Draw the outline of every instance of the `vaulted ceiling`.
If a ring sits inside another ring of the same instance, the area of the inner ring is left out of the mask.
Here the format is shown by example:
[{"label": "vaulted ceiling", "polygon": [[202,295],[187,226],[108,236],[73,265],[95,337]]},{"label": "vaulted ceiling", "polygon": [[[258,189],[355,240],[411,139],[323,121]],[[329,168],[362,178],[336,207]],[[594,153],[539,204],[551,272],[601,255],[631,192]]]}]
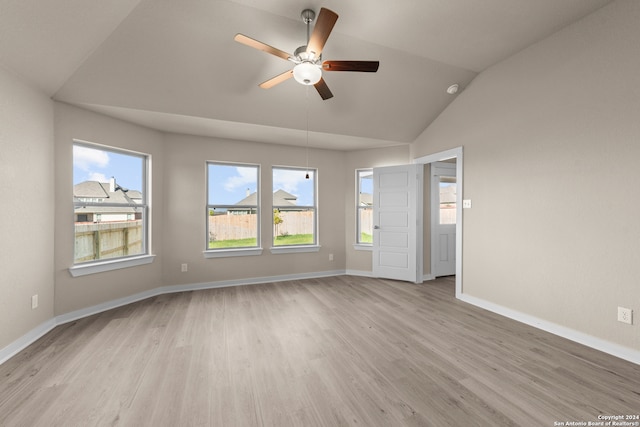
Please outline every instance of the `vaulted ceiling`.
[{"label": "vaulted ceiling", "polygon": [[[456,82],[464,90],[479,72],[607,4],[612,0],[355,0],[50,0],[0,0],[0,63],[42,89],[54,99],[164,131],[295,145],[305,145],[308,113],[310,146],[347,150],[411,143],[457,95],[446,94],[446,88]],[[266,91],[257,84],[291,68],[291,63],[235,42],[232,37],[239,32],[290,53],[306,42],[306,28],[299,15],[307,7],[318,12],[321,6],[333,10],[340,16],[323,51],[323,59],[380,60],[378,73],[326,73],[325,79],[335,97],[323,102],[313,87],[304,87],[291,79]]]}]

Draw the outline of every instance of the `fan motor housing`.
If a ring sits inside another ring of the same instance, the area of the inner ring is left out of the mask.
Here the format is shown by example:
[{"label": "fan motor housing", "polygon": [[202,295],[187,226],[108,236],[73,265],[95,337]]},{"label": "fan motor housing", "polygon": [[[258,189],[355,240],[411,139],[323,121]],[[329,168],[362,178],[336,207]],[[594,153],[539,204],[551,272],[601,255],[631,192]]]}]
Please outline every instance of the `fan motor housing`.
[{"label": "fan motor housing", "polygon": [[306,52],[307,46],[305,45],[297,48],[294,52],[294,56],[298,61],[303,62],[309,62],[316,63],[321,60],[322,55],[319,56],[321,57],[316,58],[312,56],[308,56],[310,55]]}]

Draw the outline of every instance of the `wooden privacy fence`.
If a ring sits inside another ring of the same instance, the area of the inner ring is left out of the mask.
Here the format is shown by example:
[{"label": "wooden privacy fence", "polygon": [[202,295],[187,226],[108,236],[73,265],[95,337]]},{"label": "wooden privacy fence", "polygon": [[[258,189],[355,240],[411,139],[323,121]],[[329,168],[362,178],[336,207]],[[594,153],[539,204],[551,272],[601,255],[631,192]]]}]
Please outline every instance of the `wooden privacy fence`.
[{"label": "wooden privacy fence", "polygon": [[131,255],[141,254],[143,250],[143,241],[142,220],[137,220],[133,221],[92,223],[75,223],[75,262],[77,263],[100,259],[105,259]]},{"label": "wooden privacy fence", "polygon": [[[221,215],[209,216],[209,240],[214,241],[231,240],[253,238],[257,237],[257,218],[256,214],[227,214]],[[281,211],[278,215],[282,219],[281,223],[277,225],[275,229],[278,236],[284,235],[313,234],[313,211]]]}]

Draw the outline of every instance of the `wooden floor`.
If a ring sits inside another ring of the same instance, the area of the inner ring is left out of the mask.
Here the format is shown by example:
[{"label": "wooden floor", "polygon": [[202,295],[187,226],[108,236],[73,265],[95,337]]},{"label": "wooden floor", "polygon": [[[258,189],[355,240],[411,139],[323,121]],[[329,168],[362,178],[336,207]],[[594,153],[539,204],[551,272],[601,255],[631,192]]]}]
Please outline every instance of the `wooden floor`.
[{"label": "wooden floor", "polygon": [[552,426],[556,423],[598,421],[598,415],[640,415],[640,367],[455,300],[453,279],[441,279],[422,285],[348,276],[188,292],[159,296],[58,327],[0,367],[0,426],[349,426]]}]

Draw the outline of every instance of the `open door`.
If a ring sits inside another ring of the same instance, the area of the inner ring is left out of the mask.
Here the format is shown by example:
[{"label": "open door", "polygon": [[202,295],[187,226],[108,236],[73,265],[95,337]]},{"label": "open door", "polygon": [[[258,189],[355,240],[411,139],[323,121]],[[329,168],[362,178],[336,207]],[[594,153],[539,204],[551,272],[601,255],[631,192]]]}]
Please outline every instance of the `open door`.
[{"label": "open door", "polygon": [[431,167],[431,272],[433,277],[456,275],[456,241],[457,199],[456,163],[434,162]]},{"label": "open door", "polygon": [[423,269],[423,230],[422,200],[423,190],[423,165],[419,164],[406,165],[380,168],[373,168],[374,187],[373,192],[373,275],[376,277],[422,283]]}]

